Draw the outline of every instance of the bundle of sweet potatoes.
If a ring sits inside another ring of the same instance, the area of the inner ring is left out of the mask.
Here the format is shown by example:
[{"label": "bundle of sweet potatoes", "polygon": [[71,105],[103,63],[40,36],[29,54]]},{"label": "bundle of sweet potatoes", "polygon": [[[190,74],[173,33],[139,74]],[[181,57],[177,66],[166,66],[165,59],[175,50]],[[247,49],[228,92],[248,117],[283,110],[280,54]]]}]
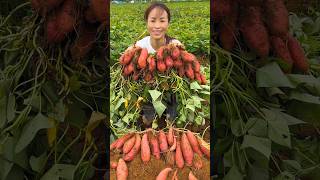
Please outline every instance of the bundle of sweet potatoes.
[{"label": "bundle of sweet potatoes", "polygon": [[155,73],[164,73],[169,72],[172,70],[176,70],[180,77],[184,77],[185,76],[191,80],[196,80],[202,85],[206,84],[206,79],[205,75],[200,72],[200,63],[197,59],[196,56],[188,52],[179,45],[170,44],[165,46],[160,47],[157,52],[153,55],[149,55],[146,48],[134,47],[123,54],[119,59],[120,64],[123,66],[123,76],[127,77],[133,74],[133,80],[137,81],[141,76],[146,82],[150,82],[153,80]]},{"label": "bundle of sweet potatoes", "polygon": [[84,57],[90,50],[95,41],[97,30],[100,25],[106,26],[109,8],[109,0],[91,0],[86,3],[78,4],[78,1],[74,0],[31,0],[31,4],[33,9],[41,15],[45,20],[44,26],[45,32],[46,41],[48,45],[59,43],[66,39],[71,32],[76,32],[77,36],[70,49],[71,53],[73,59],[80,59]]},{"label": "bundle of sweet potatoes", "polygon": [[[155,156],[155,158],[160,160],[161,154],[169,167],[160,172],[157,179],[165,179],[170,171],[172,171],[172,168],[176,166],[178,169],[182,169],[185,166],[194,167],[195,169],[199,169],[203,167],[202,158],[205,156],[210,159],[210,150],[207,143],[200,138],[196,137],[192,132],[188,130],[186,131],[178,130],[172,127],[170,127],[167,133],[162,130],[158,131],[150,129],[147,130],[142,133],[130,133],[125,135],[121,137],[115,141],[110,145],[110,151],[117,151],[123,154],[123,157],[117,162],[110,162],[110,167],[117,170],[117,178],[124,174],[128,175],[128,169],[125,162],[130,162],[136,157],[140,155],[141,160],[145,163],[149,163],[151,156]],[[188,176],[194,176],[192,173]],[[125,170],[127,172],[122,172]]]},{"label": "bundle of sweet potatoes", "polygon": [[235,46],[241,35],[245,43],[249,48],[252,51],[262,58],[269,56],[271,50],[274,55],[283,61],[284,66],[282,66],[284,72],[289,73],[294,69],[301,72],[307,72],[309,68],[308,62],[303,50],[299,42],[293,36],[289,34],[289,20],[288,16],[289,14],[283,1],[284,0],[215,0],[211,11],[214,21],[218,27],[219,31],[218,35],[220,45],[226,50],[231,51]]}]

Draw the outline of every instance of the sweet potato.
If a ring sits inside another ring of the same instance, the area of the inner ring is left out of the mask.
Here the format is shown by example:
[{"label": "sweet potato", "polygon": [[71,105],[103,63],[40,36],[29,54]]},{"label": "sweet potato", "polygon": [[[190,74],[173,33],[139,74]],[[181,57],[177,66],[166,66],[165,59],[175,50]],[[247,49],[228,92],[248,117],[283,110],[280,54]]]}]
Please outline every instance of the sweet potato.
[{"label": "sweet potato", "polygon": [[111,161],[110,164],[110,168],[115,169],[117,168],[118,163],[113,161]]},{"label": "sweet potato", "polygon": [[92,23],[96,23],[97,21],[97,20],[93,11],[92,8],[91,9],[90,7],[86,9],[84,13],[85,19],[87,22]]},{"label": "sweet potato", "polygon": [[294,68],[300,71],[304,72],[308,72],[309,70],[309,65],[306,57],[304,53],[304,51],[300,44],[298,40],[293,37],[294,36],[289,35],[288,38],[288,48],[290,52],[291,58],[292,56]]},{"label": "sweet potato", "polygon": [[267,24],[270,34],[281,37],[285,37],[288,32],[289,28],[289,14],[283,1],[284,0],[265,0],[264,2],[264,6]]},{"label": "sweet potato", "polygon": [[156,69],[156,64],[155,60],[153,56],[149,56],[147,60],[149,65],[149,71],[152,72]]},{"label": "sweet potato", "polygon": [[277,57],[281,58],[285,64],[285,68],[286,67],[283,72],[290,73],[292,68],[293,62],[293,61],[290,55],[290,52],[286,44],[280,37],[272,36],[271,35],[270,39],[273,50],[276,53]]},{"label": "sweet potato", "polygon": [[193,65],[194,69],[193,67],[194,71],[194,72],[198,72],[199,74],[200,70],[200,66],[201,66],[199,61],[195,60],[194,62],[193,60]]},{"label": "sweet potato", "polygon": [[195,59],[196,61],[196,57],[192,54],[186,51],[181,51],[181,56],[183,61],[190,63],[194,61]]},{"label": "sweet potato", "polygon": [[181,58],[176,58],[178,59],[173,61],[173,66],[177,69],[179,69],[182,65],[183,67],[183,63],[181,59]]},{"label": "sweet potato", "polygon": [[185,73],[187,77],[191,80],[194,80],[194,71],[193,71],[191,63],[187,63],[185,66]]},{"label": "sweet potato", "polygon": [[114,141],[110,144],[110,151],[116,148],[117,142],[118,144],[118,139]]},{"label": "sweet potato", "polygon": [[139,79],[140,73],[139,72],[135,70],[133,74],[133,80],[136,81]]},{"label": "sweet potato", "polygon": [[175,163],[175,152],[173,151],[168,151],[167,153],[166,151],[165,157],[166,161],[166,165],[167,164],[173,167]]},{"label": "sweet potato", "polygon": [[118,162],[117,168],[116,171],[117,180],[127,180],[128,174],[128,168],[125,162],[121,157]]},{"label": "sweet potato", "polygon": [[168,55],[165,59],[166,68],[169,70],[172,66],[173,68],[173,61],[171,57],[169,56]]},{"label": "sweet potato", "polygon": [[116,141],[118,141],[116,145],[116,147],[119,151],[121,147],[122,149],[123,144],[134,135],[133,133],[129,133],[121,137]]},{"label": "sweet potato", "polygon": [[198,82],[200,85],[202,82],[202,81],[200,73],[195,72],[197,73],[195,73],[195,78]]},{"label": "sweet potato", "polygon": [[173,47],[171,54],[171,56],[173,60],[177,60],[180,55],[180,51],[178,47]]},{"label": "sweet potato", "polygon": [[128,73],[129,75],[134,72],[134,65],[132,61],[127,67],[128,67]]},{"label": "sweet potato", "polygon": [[138,66],[140,69],[144,69],[146,66],[148,55],[148,50],[146,48],[142,48],[142,51],[141,49],[140,55],[138,59]]},{"label": "sweet potato", "polygon": [[144,79],[147,83],[148,82],[152,81],[153,77],[151,73],[149,72],[145,72]]},{"label": "sweet potato", "polygon": [[166,64],[161,60],[157,60],[157,68],[159,72],[164,73],[166,70]]},{"label": "sweet potato", "polygon": [[97,20],[102,23],[106,23],[107,21],[108,16],[109,12],[109,6],[110,2],[107,0],[91,0],[90,3],[90,8],[92,8],[94,14]]},{"label": "sweet potato", "polygon": [[188,139],[186,134],[184,133],[182,134],[181,143],[181,148],[183,156],[187,166],[192,166],[193,156],[194,158],[194,153]]},{"label": "sweet potato", "polygon": [[31,0],[31,4],[32,8],[38,12],[43,16],[44,16],[50,11],[59,6],[63,1],[64,0]]},{"label": "sweet potato", "polygon": [[173,137],[174,141],[173,139],[173,143],[169,150],[170,151],[174,151],[176,148],[176,137]]},{"label": "sweet potato", "polygon": [[203,167],[203,163],[201,157],[202,156],[200,156],[196,153],[194,153],[193,164],[193,165],[195,168],[196,169],[201,169]]},{"label": "sweet potato", "polygon": [[179,66],[178,73],[180,77],[184,77],[185,73],[185,70],[183,66],[181,66],[180,68]]},{"label": "sweet potato", "polygon": [[167,177],[170,171],[171,173],[172,169],[173,168],[166,168],[164,169],[160,172],[156,178],[156,180],[166,180]]},{"label": "sweet potato", "polygon": [[210,150],[205,147],[202,143],[203,143],[202,140],[200,140],[199,138],[197,139],[201,150],[203,154],[205,154],[206,157],[210,159]]},{"label": "sweet potato", "polygon": [[62,6],[59,10],[57,14],[57,25],[62,32],[65,33],[65,34],[70,32],[73,31],[74,27],[76,23],[76,20],[74,16],[75,4],[75,0],[65,0]]},{"label": "sweet potato", "polygon": [[150,151],[150,147],[149,145],[148,136],[146,132],[142,137],[141,146],[141,158],[144,163],[145,163],[149,161],[150,161],[150,156],[151,158]]},{"label": "sweet potato", "polygon": [[198,180],[192,172],[191,170],[189,173],[188,180]]},{"label": "sweet potato", "polygon": [[141,139],[139,134],[134,135],[136,136],[136,139],[134,147],[133,147],[129,153],[125,154],[124,153],[123,160],[128,161],[132,161],[137,153],[140,151],[141,143]]},{"label": "sweet potato", "polygon": [[168,149],[168,145],[165,133],[164,134],[163,130],[160,130],[159,133],[158,138],[159,142],[160,152],[166,152]]},{"label": "sweet potato", "polygon": [[161,60],[162,61],[164,59],[163,54],[164,56],[163,52],[164,54],[164,46],[163,46],[159,48],[156,53],[157,60]]},{"label": "sweet potato", "polygon": [[132,137],[124,143],[123,147],[123,151],[121,151],[125,154],[129,152],[133,147],[135,143],[135,138],[137,137],[134,136]]},{"label": "sweet potato", "polygon": [[188,140],[194,152],[198,154],[198,155],[202,157],[202,153],[200,149],[199,144],[196,137],[194,135],[190,130],[187,130],[187,134],[186,132]]},{"label": "sweet potato", "polygon": [[204,74],[200,74],[201,80],[201,85],[205,85],[207,83],[206,76]]},{"label": "sweet potato", "polygon": [[[97,34],[97,29],[94,27],[83,24],[83,25],[80,26],[79,35],[72,46],[70,50],[71,55],[73,60],[80,60],[84,58],[86,54],[90,51],[92,47],[95,42],[96,32]],[[123,56],[122,57],[123,59]]]},{"label": "sweet potato", "polygon": [[232,1],[231,4],[232,12],[231,10],[230,16],[228,16],[221,22],[220,26],[219,37],[221,45],[223,48],[229,51],[231,51],[235,45],[235,43],[237,36],[237,29],[238,11],[238,5],[236,1]]},{"label": "sweet potato", "polygon": [[153,134],[149,134],[149,139],[150,137],[149,141],[151,146],[151,151],[153,155],[154,155],[156,159],[160,159],[160,150],[158,140]]},{"label": "sweet potato", "polygon": [[167,135],[167,141],[169,146],[171,146],[173,144],[173,140],[174,136],[173,127],[170,127]]},{"label": "sweet potato", "polygon": [[210,6],[211,15],[212,15],[214,23],[215,22],[220,22],[224,16],[225,17],[226,17],[230,15],[231,11],[230,0],[214,0],[212,6]]},{"label": "sweet potato", "polygon": [[261,17],[261,10],[259,7],[255,7],[251,6],[253,7],[246,8],[243,15],[240,18],[240,30],[246,43],[251,50],[261,57],[265,57],[268,56],[269,52],[270,45],[269,44],[269,39],[267,30],[265,27]]},{"label": "sweet potato", "polygon": [[182,169],[184,165],[184,160],[181,148],[181,145],[179,140],[177,140],[177,144],[175,158],[176,163],[177,167]]},{"label": "sweet potato", "polygon": [[56,43],[60,42],[65,38],[65,34],[60,31],[57,25],[57,20],[56,16],[52,16],[54,15],[48,17],[48,21],[46,23],[46,35],[47,43],[51,44],[52,43]]}]

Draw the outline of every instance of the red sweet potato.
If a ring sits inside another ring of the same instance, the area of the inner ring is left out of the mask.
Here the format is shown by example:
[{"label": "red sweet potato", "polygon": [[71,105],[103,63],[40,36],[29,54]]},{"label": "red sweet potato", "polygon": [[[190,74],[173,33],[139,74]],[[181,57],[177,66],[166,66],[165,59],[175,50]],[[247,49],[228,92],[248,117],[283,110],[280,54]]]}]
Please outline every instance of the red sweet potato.
[{"label": "red sweet potato", "polygon": [[173,47],[171,54],[171,56],[173,60],[177,60],[180,55],[180,51],[178,47]]},{"label": "red sweet potato", "polygon": [[288,32],[289,28],[289,14],[283,1],[284,0],[265,0],[264,2],[264,6],[266,18],[267,23],[270,34],[281,37],[285,37]]},{"label": "red sweet potato", "polygon": [[156,69],[156,64],[155,60],[153,56],[149,56],[148,61],[147,59],[149,66],[149,71],[152,72]]},{"label": "red sweet potato", "polygon": [[94,14],[97,20],[102,23],[106,23],[107,21],[108,16],[109,12],[109,7],[110,1],[106,0],[91,0],[90,3],[90,8],[92,8]]},{"label": "red sweet potato", "polygon": [[169,56],[168,55],[165,59],[165,63],[168,70],[172,67],[173,67],[173,61],[171,57]]},{"label": "red sweet potato", "polygon": [[150,152],[150,148],[149,144],[148,137],[147,133],[145,133],[142,138],[141,145],[141,158],[144,163],[145,163],[149,161],[150,161],[151,154]]},{"label": "red sweet potato", "polygon": [[182,134],[181,143],[181,148],[183,156],[187,166],[192,166],[193,156],[194,158],[194,153],[188,139],[186,134],[184,133]]},{"label": "red sweet potato", "polygon": [[198,82],[200,85],[202,82],[202,81],[200,73],[195,72],[197,73],[195,73],[195,78]]},{"label": "red sweet potato", "polygon": [[134,65],[132,61],[127,67],[128,67],[128,73],[129,75],[134,72]]},{"label": "red sweet potato", "polygon": [[223,17],[229,16],[232,10],[231,9],[230,0],[214,0],[212,5],[210,7],[211,14],[214,22],[219,22],[221,21]]},{"label": "red sweet potato", "polygon": [[134,136],[132,137],[124,143],[123,147],[123,151],[121,151],[125,154],[129,152],[131,150],[135,143],[135,138],[137,137]]},{"label": "red sweet potato", "polygon": [[208,149],[203,145],[201,140],[199,139],[197,139],[201,150],[203,153],[203,155],[204,153],[206,157],[210,159],[210,150]]},{"label": "red sweet potato", "polygon": [[174,151],[176,148],[176,137],[173,137],[174,141],[173,139],[173,143],[169,150],[170,151]]},{"label": "red sweet potato", "polygon": [[159,133],[158,137],[160,149],[161,152],[166,152],[168,149],[168,145],[166,136],[164,132],[162,131],[164,130],[160,130]]},{"label": "red sweet potato", "polygon": [[181,59],[181,58],[179,58],[173,61],[173,66],[177,69],[179,69],[182,65],[183,67],[183,63]]},{"label": "red sweet potato", "polygon": [[160,73],[164,73],[166,70],[166,63],[165,65],[164,61],[161,60],[157,60],[157,68]]},{"label": "red sweet potato", "polygon": [[132,133],[128,133],[130,134],[127,134],[119,138],[116,146],[117,149],[120,150],[126,141],[131,138],[134,134]]},{"label": "red sweet potato", "polygon": [[191,63],[187,63],[185,66],[185,73],[187,77],[191,80],[194,80],[194,71],[193,71]]},{"label": "red sweet potato", "polygon": [[90,23],[94,23],[98,21],[97,20],[93,11],[92,8],[91,9],[90,7],[86,9],[84,13],[85,19],[86,21]]},{"label": "red sweet potato", "polygon": [[219,37],[221,45],[223,48],[229,51],[231,51],[235,45],[235,43],[237,36],[237,29],[238,11],[238,5],[236,1],[232,1],[231,4],[232,12],[231,10],[230,16],[228,16],[224,19],[220,25]]},{"label": "red sweet potato", "polygon": [[193,67],[194,71],[195,72],[199,73],[200,71],[200,66],[201,66],[199,61],[198,60],[194,60],[196,61],[193,61],[193,65],[194,69]]},{"label": "red sweet potato", "polygon": [[280,37],[272,36],[271,35],[270,39],[273,50],[276,53],[277,57],[281,58],[286,65],[285,66],[284,72],[289,73],[290,73],[292,68],[293,62],[293,61],[290,55],[290,52],[286,44]]},{"label": "red sweet potato", "polygon": [[112,169],[116,169],[118,164],[117,162],[112,161],[110,162],[110,166]]},{"label": "red sweet potato", "polygon": [[198,154],[198,155],[202,157],[202,153],[200,149],[199,144],[196,137],[194,135],[190,130],[187,130],[187,137],[192,148],[194,152]]},{"label": "red sweet potato", "polygon": [[135,158],[136,154],[140,151],[141,143],[141,138],[139,134],[134,135],[136,136],[136,139],[134,147],[131,149],[129,153],[125,154],[124,153],[123,160],[127,161],[131,161]]},{"label": "red sweet potato", "polygon": [[239,4],[243,6],[261,6],[263,2],[263,0],[238,0]]},{"label": "red sweet potato", "polygon": [[118,162],[118,163],[116,171],[117,180],[127,180],[128,174],[128,168],[124,160],[120,158]]},{"label": "red sweet potato", "polygon": [[181,51],[181,56],[183,60],[184,61],[190,63],[194,61],[195,59],[196,61],[196,57],[192,54],[186,51]]},{"label": "red sweet potato", "polygon": [[306,57],[304,53],[304,51],[300,44],[298,40],[293,37],[294,36],[289,35],[288,38],[288,48],[290,52],[290,54],[293,60],[294,68],[300,71],[304,72],[308,72],[309,70],[309,65]]},{"label": "red sweet potato", "polygon": [[180,68],[179,66],[178,73],[180,77],[184,77],[185,73],[185,70],[183,66],[181,66]]},{"label": "red sweet potato", "polygon": [[140,55],[138,59],[138,66],[140,69],[144,69],[146,66],[148,55],[148,50],[146,48],[142,48],[142,51],[141,49]]},{"label": "red sweet potato", "polygon": [[164,169],[160,172],[156,178],[156,180],[166,180],[169,173],[170,172],[172,171],[172,168],[166,168]]},{"label": "red sweet potato", "polygon": [[151,73],[149,72],[145,72],[144,76],[144,80],[147,82],[148,82],[152,81],[153,77]]},{"label": "red sweet potato", "polygon": [[269,39],[267,30],[265,27],[261,17],[261,10],[259,7],[255,7],[251,6],[253,7],[246,8],[243,15],[240,18],[240,30],[246,43],[251,50],[261,57],[265,57],[268,56],[269,52],[270,45],[269,44]]},{"label": "red sweet potato", "polygon": [[86,54],[90,51],[92,47],[95,42],[96,32],[97,34],[97,30],[96,28],[91,26],[82,25],[80,26],[79,35],[70,49],[70,54],[71,52],[72,59],[76,60],[80,60],[84,58]]},{"label": "red sweet potato", "polygon": [[160,150],[158,140],[153,134],[149,134],[149,139],[150,137],[149,142],[150,142],[151,150],[152,154],[154,155],[156,159],[160,159]]},{"label": "red sweet potato", "polygon": [[201,85],[205,85],[207,83],[206,78],[204,74],[200,74],[201,80]]},{"label": "red sweet potato", "polygon": [[167,135],[167,141],[169,146],[171,146],[173,144],[173,140],[174,136],[173,127],[170,127],[168,132]]},{"label": "red sweet potato", "polygon": [[183,169],[184,164],[184,160],[182,152],[181,147],[180,141],[178,139],[177,144],[175,158],[176,163],[177,167],[181,169],[182,167]]},{"label": "red sweet potato", "polygon": [[161,60],[161,61],[165,58],[163,57],[164,53],[164,46],[160,47],[157,51],[156,56],[157,56],[157,60]]}]

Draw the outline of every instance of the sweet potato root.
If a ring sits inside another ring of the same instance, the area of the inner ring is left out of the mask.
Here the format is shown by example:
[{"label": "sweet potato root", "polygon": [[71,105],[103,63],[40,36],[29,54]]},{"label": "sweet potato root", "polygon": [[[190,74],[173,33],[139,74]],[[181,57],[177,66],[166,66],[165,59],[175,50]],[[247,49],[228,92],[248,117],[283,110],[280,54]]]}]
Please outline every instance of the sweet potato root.
[{"label": "sweet potato root", "polygon": [[264,3],[264,8],[266,13],[266,19],[268,27],[270,34],[281,37],[285,37],[288,32],[289,28],[289,14],[283,1],[284,0],[265,0]]}]

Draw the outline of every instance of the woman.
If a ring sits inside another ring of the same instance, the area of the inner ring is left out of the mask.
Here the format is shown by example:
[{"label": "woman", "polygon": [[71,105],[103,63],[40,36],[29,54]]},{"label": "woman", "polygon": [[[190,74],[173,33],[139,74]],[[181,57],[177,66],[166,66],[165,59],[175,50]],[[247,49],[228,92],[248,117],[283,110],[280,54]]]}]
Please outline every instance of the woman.
[{"label": "woman", "polygon": [[[140,40],[136,42],[135,46],[138,46],[142,48],[147,48],[148,53],[154,53],[162,46],[170,44],[174,44],[178,45],[183,46],[181,42],[178,40],[168,36],[166,33],[168,29],[171,18],[170,10],[165,4],[158,2],[154,2],[147,8],[144,14],[144,17],[149,35]],[[146,128],[151,127],[153,121],[155,116],[155,111],[151,103],[147,103],[142,106],[142,119],[144,124]],[[174,120],[177,115],[176,109],[177,105],[175,96],[171,94],[169,99],[167,102],[166,115],[166,119]]]},{"label": "woman", "polygon": [[[149,35],[138,41],[137,41],[135,45],[140,47],[143,48],[147,48],[149,54],[150,53],[155,53],[159,48],[160,47],[171,43],[179,45],[183,46],[182,45],[182,43],[178,40],[168,36],[166,33],[168,29],[171,18],[170,10],[169,9],[165,4],[158,2],[154,2],[147,8],[144,14],[144,19],[146,23],[147,29],[149,33]],[[128,48],[129,49],[133,48],[132,47],[132,46]]]}]

